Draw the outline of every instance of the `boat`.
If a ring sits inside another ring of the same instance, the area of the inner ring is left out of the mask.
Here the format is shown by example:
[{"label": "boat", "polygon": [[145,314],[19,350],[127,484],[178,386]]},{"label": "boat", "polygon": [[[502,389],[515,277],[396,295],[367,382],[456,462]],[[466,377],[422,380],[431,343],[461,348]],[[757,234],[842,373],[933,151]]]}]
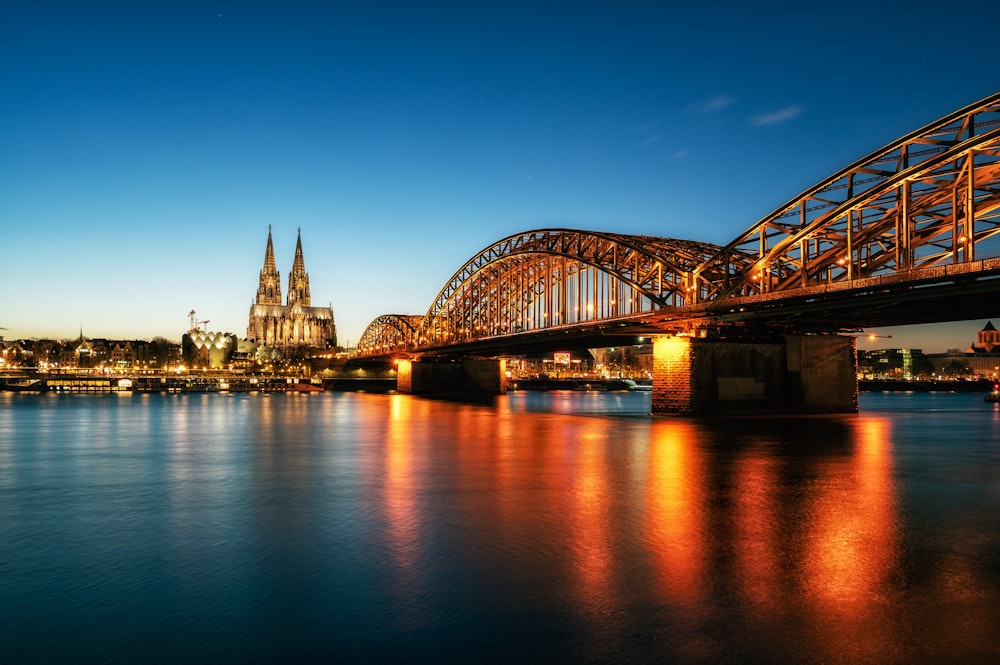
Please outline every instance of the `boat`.
[{"label": "boat", "polygon": [[296,382],[289,381],[287,388],[287,391],[294,392],[322,392],[324,389],[323,385],[314,381],[308,381],[305,379],[301,379]]},{"label": "boat", "polygon": [[1000,390],[995,389],[991,392],[986,394],[984,398],[986,402],[1000,402]]},{"label": "boat", "polygon": [[43,379],[35,378],[0,378],[0,390],[6,391],[27,392],[42,392],[48,390],[47,382]]},{"label": "boat", "polygon": [[623,379],[629,391],[651,392],[653,390],[653,386],[650,384],[642,383],[638,383],[634,380],[630,379]]},{"label": "boat", "polygon": [[289,390],[293,392],[321,392],[324,390],[322,386],[312,385],[313,384],[298,383],[291,386]]}]

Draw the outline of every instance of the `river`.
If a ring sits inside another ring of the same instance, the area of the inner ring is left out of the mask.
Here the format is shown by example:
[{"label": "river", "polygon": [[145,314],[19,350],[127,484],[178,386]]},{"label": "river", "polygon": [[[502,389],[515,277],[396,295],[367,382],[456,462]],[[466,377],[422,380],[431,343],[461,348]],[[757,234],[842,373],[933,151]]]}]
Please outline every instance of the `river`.
[{"label": "river", "polygon": [[514,393],[478,404],[360,393],[31,395],[0,392],[0,661],[12,663],[259,663],[292,662],[420,663],[993,663],[1000,659],[1000,408],[976,394],[863,393],[859,415],[708,420],[648,416],[648,393]]}]

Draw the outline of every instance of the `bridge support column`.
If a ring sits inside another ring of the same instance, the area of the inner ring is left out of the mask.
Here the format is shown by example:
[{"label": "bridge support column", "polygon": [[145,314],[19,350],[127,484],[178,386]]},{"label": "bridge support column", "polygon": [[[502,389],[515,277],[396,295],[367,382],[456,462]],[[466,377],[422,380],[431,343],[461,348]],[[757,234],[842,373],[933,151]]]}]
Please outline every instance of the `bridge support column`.
[{"label": "bridge support column", "polygon": [[663,337],[654,339],[654,368],[652,413],[666,415],[704,415],[806,413],[852,413],[858,410],[856,342],[853,337],[825,335],[821,336],[792,336],[760,342],[736,342],[690,337]]},{"label": "bridge support column", "polygon": [[689,415],[697,412],[697,400],[694,394],[694,388],[692,363],[695,352],[692,337],[668,337],[653,338],[653,380],[652,413],[662,415]]},{"label": "bridge support column", "polygon": [[506,372],[505,359],[467,359],[454,362],[436,362],[412,360],[400,360],[397,367],[397,388],[398,392],[420,395],[493,395],[506,393]]}]

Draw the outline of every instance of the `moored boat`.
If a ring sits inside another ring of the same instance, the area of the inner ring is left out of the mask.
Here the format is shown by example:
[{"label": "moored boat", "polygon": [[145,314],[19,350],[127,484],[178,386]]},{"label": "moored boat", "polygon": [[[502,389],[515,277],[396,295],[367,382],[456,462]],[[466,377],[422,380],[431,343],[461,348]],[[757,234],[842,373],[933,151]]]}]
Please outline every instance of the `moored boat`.
[{"label": "moored boat", "polygon": [[630,391],[652,392],[653,386],[650,384],[643,383],[639,383],[631,379],[625,379],[624,382]]},{"label": "moored boat", "polygon": [[0,378],[0,390],[8,391],[27,392],[42,392],[48,390],[47,384],[44,379],[34,378]]}]

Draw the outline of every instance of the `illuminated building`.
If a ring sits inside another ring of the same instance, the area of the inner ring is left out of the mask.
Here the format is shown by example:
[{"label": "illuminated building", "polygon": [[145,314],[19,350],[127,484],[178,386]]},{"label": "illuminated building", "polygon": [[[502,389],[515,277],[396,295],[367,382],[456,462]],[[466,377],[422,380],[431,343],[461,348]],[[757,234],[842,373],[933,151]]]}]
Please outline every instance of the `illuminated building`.
[{"label": "illuminated building", "polygon": [[983,354],[989,354],[1000,353],[1000,333],[991,322],[993,321],[988,321],[982,330],[977,333],[977,342],[968,350],[972,353]]},{"label": "illuminated building", "polygon": [[293,264],[288,280],[287,301],[282,305],[280,277],[275,260],[270,226],[269,228],[263,269],[260,273],[259,284],[255,302],[250,308],[247,338],[265,346],[286,349],[298,347],[326,348],[336,346],[336,331],[332,307],[311,307],[309,278],[304,265],[300,229],[298,237]]},{"label": "illuminated building", "polygon": [[182,356],[185,362],[192,367],[223,368],[237,346],[237,340],[235,336],[227,333],[211,332],[192,329],[182,337]]}]

